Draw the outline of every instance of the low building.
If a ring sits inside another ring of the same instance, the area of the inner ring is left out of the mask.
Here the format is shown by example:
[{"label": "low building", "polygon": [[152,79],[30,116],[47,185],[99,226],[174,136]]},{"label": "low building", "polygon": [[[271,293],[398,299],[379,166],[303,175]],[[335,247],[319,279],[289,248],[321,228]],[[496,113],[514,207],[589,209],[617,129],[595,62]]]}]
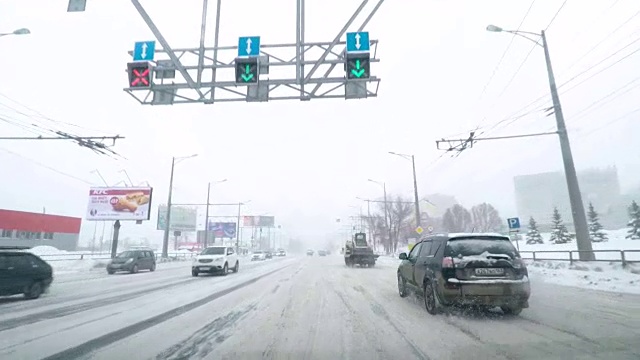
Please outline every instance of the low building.
[{"label": "low building", "polygon": [[0,209],[0,246],[25,246],[32,247],[45,245],[54,247],[61,250],[74,251],[77,247],[82,219],[73,217],[53,215]]}]

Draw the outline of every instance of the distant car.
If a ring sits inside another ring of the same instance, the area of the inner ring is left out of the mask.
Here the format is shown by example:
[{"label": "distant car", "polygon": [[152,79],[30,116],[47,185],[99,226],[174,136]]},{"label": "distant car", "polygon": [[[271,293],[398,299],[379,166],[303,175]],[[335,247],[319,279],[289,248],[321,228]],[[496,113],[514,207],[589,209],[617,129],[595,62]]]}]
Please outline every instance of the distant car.
[{"label": "distant car", "polygon": [[227,275],[229,269],[235,273],[239,272],[239,260],[234,248],[233,247],[219,246],[206,247],[199,255],[194,258],[192,266],[192,276],[197,276],[201,273],[220,273],[223,275]]},{"label": "distant car", "polygon": [[53,271],[51,266],[39,257],[31,253],[23,251],[28,249],[28,247],[14,246],[0,246],[0,296],[7,296],[23,294],[26,299],[35,299],[48,290],[53,280]]},{"label": "distant car", "polygon": [[132,273],[136,273],[140,270],[144,270],[155,271],[156,267],[156,258],[152,249],[136,249],[134,250],[130,250],[124,251],[119,254],[109,262],[106,268],[108,274],[113,274],[119,271],[126,271]]},{"label": "distant car", "polygon": [[273,253],[270,251],[265,251],[265,258],[268,259],[272,259],[273,257]]},{"label": "distant car", "polygon": [[278,249],[277,253],[276,251],[276,256],[280,256],[281,257],[286,256],[286,251],[283,249]]},{"label": "distant car", "polygon": [[326,256],[326,251],[324,250],[318,250],[318,255],[321,256]]},{"label": "distant car", "polygon": [[259,261],[266,260],[266,255],[263,251],[257,250],[253,252],[251,256],[251,261]]},{"label": "distant car", "polygon": [[310,249],[308,250],[307,250],[306,254],[309,256],[313,256],[314,254],[314,250]]},{"label": "distant car", "polygon": [[522,259],[508,237],[499,235],[471,233],[467,234],[431,235],[418,242],[411,250],[409,254],[401,253],[399,257],[402,261],[398,268],[397,274],[399,295],[404,298],[410,290],[423,295],[426,311],[433,315],[437,314],[442,308],[451,305],[473,305],[487,308],[500,307],[504,313],[516,315],[529,306],[530,286],[527,269]]}]

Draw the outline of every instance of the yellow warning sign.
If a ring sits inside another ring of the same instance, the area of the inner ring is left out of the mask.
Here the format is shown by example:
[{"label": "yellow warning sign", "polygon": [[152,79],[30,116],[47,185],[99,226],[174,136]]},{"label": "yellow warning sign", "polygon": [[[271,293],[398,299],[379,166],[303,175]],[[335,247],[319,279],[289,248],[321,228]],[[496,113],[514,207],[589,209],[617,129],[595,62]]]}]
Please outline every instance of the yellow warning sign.
[{"label": "yellow warning sign", "polygon": [[419,226],[415,229],[416,233],[421,234],[423,234],[421,233],[425,230],[420,226]]}]

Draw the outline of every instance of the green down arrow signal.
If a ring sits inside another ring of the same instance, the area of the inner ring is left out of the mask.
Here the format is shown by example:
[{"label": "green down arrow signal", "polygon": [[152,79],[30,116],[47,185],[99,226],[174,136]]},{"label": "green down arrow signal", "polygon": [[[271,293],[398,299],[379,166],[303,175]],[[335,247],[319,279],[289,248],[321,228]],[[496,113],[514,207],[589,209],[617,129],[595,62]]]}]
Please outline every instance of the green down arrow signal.
[{"label": "green down arrow signal", "polygon": [[248,63],[245,67],[245,73],[241,74],[241,76],[244,82],[249,82],[254,76],[253,72],[252,74],[251,71],[251,67]]},{"label": "green down arrow signal", "polygon": [[363,68],[361,68],[361,64],[360,60],[356,60],[355,67],[357,69],[352,69],[351,72],[354,76],[358,78],[362,77],[365,71],[365,69]]}]

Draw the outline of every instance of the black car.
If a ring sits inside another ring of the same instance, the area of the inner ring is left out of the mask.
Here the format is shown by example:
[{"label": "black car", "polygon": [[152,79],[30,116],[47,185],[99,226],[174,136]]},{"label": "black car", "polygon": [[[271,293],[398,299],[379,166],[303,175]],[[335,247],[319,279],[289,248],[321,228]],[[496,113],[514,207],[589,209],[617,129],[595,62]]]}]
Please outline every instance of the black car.
[{"label": "black car", "polygon": [[273,258],[273,254],[272,251],[265,251],[265,258],[267,259],[271,259]]},{"label": "black car", "polygon": [[21,250],[25,250],[29,247],[20,247],[0,246],[0,296],[8,296],[22,294],[28,299],[36,299],[43,293],[47,291],[53,280],[53,270],[51,266],[39,257],[35,255]]},{"label": "black car", "polygon": [[135,250],[129,250],[122,252],[112,259],[107,266],[107,273],[111,275],[118,271],[126,271],[132,273],[136,273],[140,270],[146,270],[155,271],[156,267],[156,258],[152,249],[137,249]]},{"label": "black car", "polygon": [[324,250],[319,250],[318,253],[319,256],[326,256],[326,251]]},{"label": "black car", "polygon": [[483,308],[500,307],[504,313],[517,315],[525,308],[529,308],[530,285],[526,266],[508,237],[499,235],[471,233],[469,234],[449,234],[429,235],[416,244],[411,250],[409,254],[401,253],[400,258],[402,262],[399,266],[397,273],[399,295],[404,298],[410,290],[423,295],[426,309],[430,314],[436,314],[444,307],[452,305],[469,305]]}]

